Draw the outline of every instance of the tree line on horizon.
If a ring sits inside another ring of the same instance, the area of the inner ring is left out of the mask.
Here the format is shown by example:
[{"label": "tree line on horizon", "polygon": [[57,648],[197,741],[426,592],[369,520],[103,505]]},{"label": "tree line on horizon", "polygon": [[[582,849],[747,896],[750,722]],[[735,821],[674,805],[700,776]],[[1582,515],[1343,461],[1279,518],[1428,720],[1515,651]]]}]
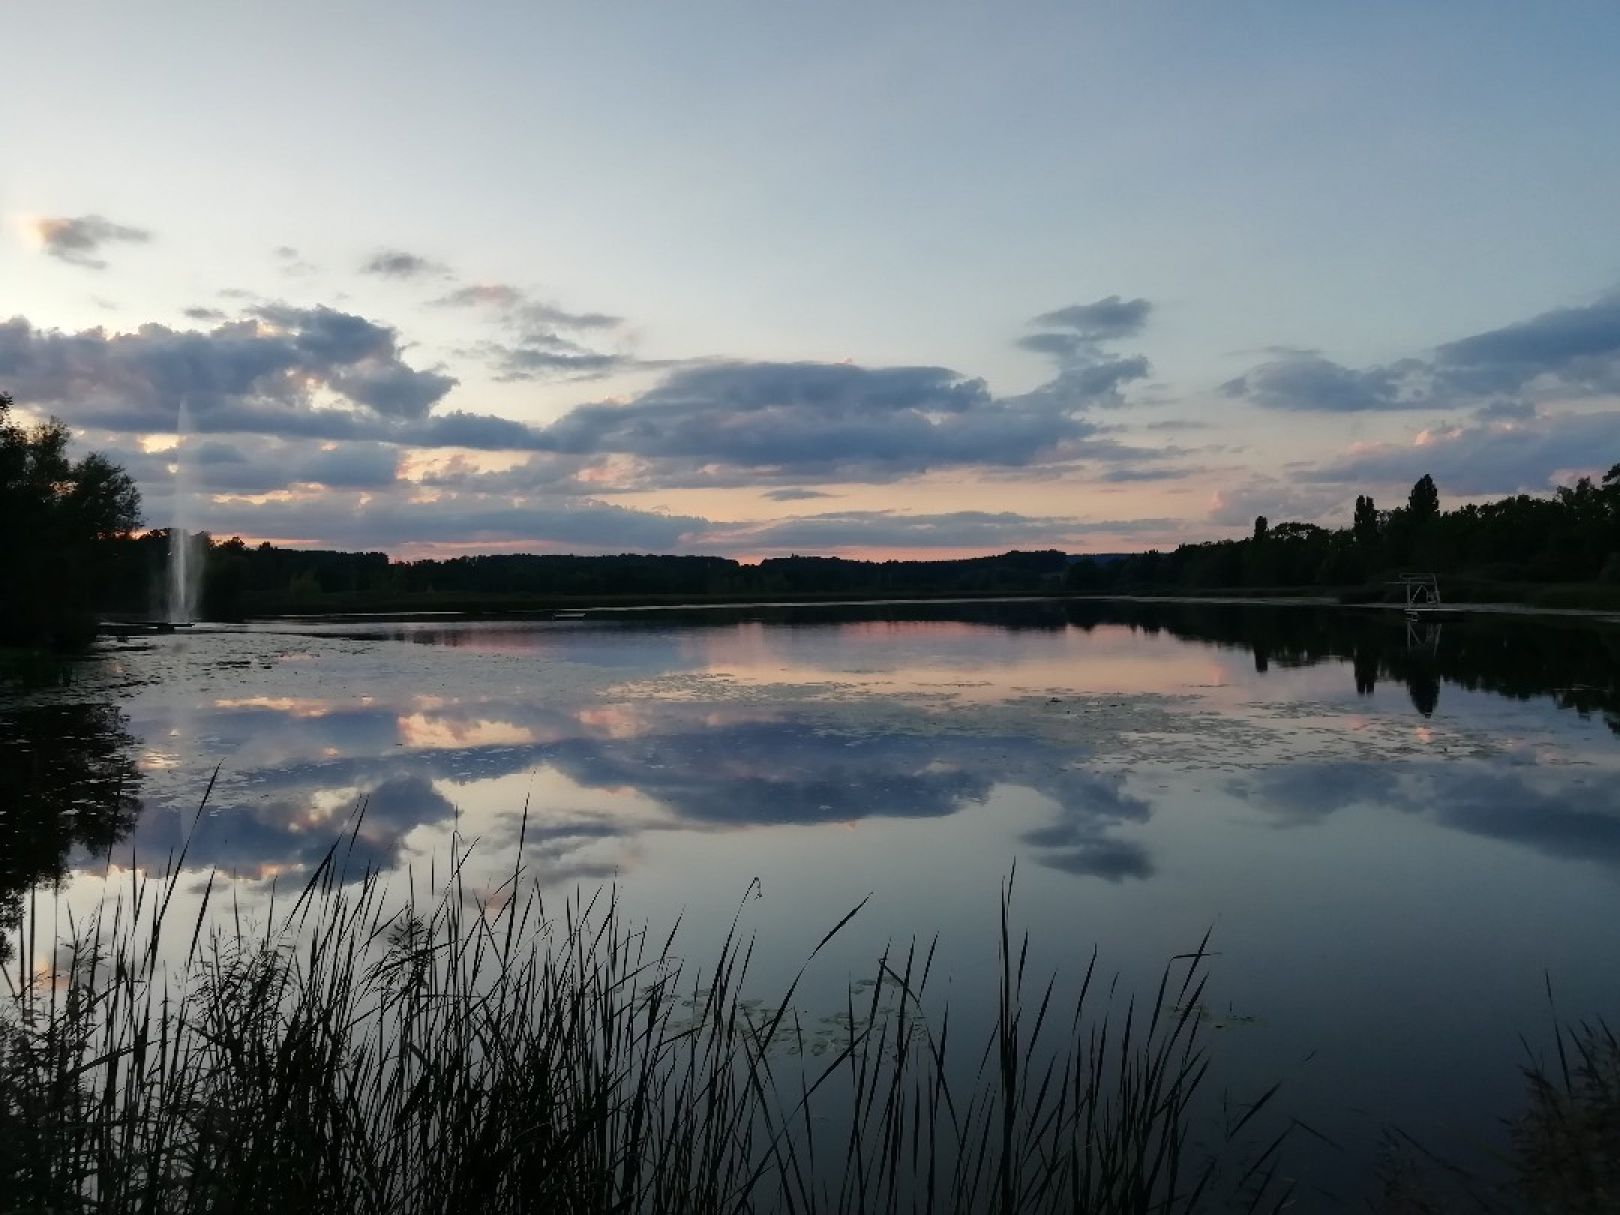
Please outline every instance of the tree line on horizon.
[{"label": "tree line on horizon", "polygon": [[1520,494],[1481,504],[1468,503],[1446,512],[1432,477],[1424,474],[1413,486],[1404,505],[1383,511],[1371,496],[1358,495],[1349,525],[1335,530],[1304,522],[1273,522],[1259,515],[1248,538],[1183,544],[1171,552],[1150,551],[1115,560],[1080,558],[1067,571],[1066,588],[1080,593],[1129,588],[1179,588],[1193,591],[1317,588],[1337,590],[1370,586],[1407,571],[1422,571],[1497,587],[1595,584],[1620,588],[1620,466],[1618,462],[1597,482],[1585,476],[1545,497]]},{"label": "tree line on horizon", "polygon": [[[1433,478],[1420,477],[1403,505],[1384,511],[1371,496],[1358,496],[1349,525],[1339,529],[1259,517],[1246,538],[1185,544],[1168,552],[1072,556],[1057,550],[1021,551],[964,559],[874,561],[799,554],[748,564],[720,556],[638,554],[578,555],[512,553],[395,562],[386,553],[249,546],[237,538],[207,545],[203,612],[219,619],[249,614],[345,607],[472,606],[551,599],[735,599],[759,597],[1253,591],[1313,589],[1364,598],[1381,597],[1384,583],[1402,571],[1421,570],[1495,592],[1552,587],[1620,588],[1620,463],[1598,481],[1583,477],[1543,498],[1525,494],[1444,510]],[[159,530],[121,544],[114,576],[126,590],[124,610],[140,611],[145,587],[160,585],[168,535]]]},{"label": "tree line on horizon", "polygon": [[[204,556],[202,614],[215,620],[294,611],[521,606],[527,601],[640,600],[919,595],[1252,591],[1315,588],[1374,598],[1373,587],[1402,570],[1417,569],[1501,589],[1573,584],[1620,588],[1620,468],[1618,462],[1598,481],[1583,477],[1543,498],[1524,494],[1443,511],[1433,478],[1420,477],[1403,505],[1383,511],[1370,496],[1358,496],[1349,524],[1338,529],[1258,517],[1248,538],[1184,544],[1173,550],[1073,557],[1056,549],[959,559],[872,561],[796,554],[749,564],[718,556],[642,554],[584,555],[513,553],[395,562],[386,553],[294,548],[199,537]],[[71,461],[68,429],[57,420],[26,428],[11,421],[12,398],[0,393],[0,512],[11,538],[0,588],[0,644],[71,647],[93,636],[98,613],[139,618],[161,616],[170,535],[162,528],[142,532],[139,490],[125,471],[96,453]]]}]

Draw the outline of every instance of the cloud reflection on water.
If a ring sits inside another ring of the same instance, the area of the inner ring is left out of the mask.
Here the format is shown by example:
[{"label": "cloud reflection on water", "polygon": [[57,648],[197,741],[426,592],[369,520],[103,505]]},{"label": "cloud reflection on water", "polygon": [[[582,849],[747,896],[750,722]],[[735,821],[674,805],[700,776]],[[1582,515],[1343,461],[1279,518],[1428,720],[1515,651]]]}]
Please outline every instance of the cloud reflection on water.
[{"label": "cloud reflection on water", "polygon": [[[194,816],[197,772],[218,759],[225,768],[187,862],[257,877],[305,870],[367,805],[352,853],[357,864],[396,868],[455,828],[509,848],[528,788],[537,790],[528,838],[531,861],[556,878],[610,874],[644,854],[639,844],[660,832],[700,833],[947,817],[992,806],[1009,790],[1040,819],[1008,819],[1012,847],[1053,870],[1116,882],[1150,878],[1158,869],[1145,829],[1170,794],[1147,794],[1154,765],[1237,764],[1255,769],[1225,787],[1278,821],[1310,824],[1358,804],[1393,806],[1450,829],[1515,843],[1542,855],[1620,861],[1618,796],[1495,734],[1490,759],[1449,753],[1476,708],[1449,699],[1459,687],[1620,720],[1613,634],[1507,621],[1414,638],[1389,617],[1286,608],[1076,603],[1020,605],[944,605],[605,618],[559,625],[492,624],[308,628],[288,650],[287,629],[193,638],[194,675],[210,692],[185,722],[173,717],[178,695],[159,678],[132,701],[132,732],[142,740],[147,805],[129,842],[138,857],[159,858],[178,848]],[[1231,734],[1201,752],[1153,729],[1175,729],[1177,701],[1256,735]],[[1146,680],[1154,690],[1177,689],[1152,725],[1129,721],[1116,690]],[[1310,727],[1287,716],[1331,687],[1355,716],[1310,711]],[[1405,684],[1413,708],[1404,710],[1379,690],[1387,680]],[[1274,702],[1263,724],[1248,702],[1258,695]],[[1056,725],[1071,705],[1077,727],[1066,735]],[[1064,706],[1038,690],[1073,688]],[[237,655],[259,645],[257,663]]]}]

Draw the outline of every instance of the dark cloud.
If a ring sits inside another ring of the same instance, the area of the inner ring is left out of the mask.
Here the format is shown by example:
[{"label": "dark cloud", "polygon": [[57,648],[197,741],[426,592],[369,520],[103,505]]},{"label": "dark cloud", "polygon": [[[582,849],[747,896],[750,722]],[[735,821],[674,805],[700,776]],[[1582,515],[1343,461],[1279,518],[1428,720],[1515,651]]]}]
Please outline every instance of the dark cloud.
[{"label": "dark cloud", "polygon": [[504,382],[559,379],[578,380],[599,378],[636,362],[632,357],[597,351],[552,333],[530,333],[517,346],[485,341],[465,352],[489,363],[496,379]]},{"label": "dark cloud", "polygon": [[183,314],[189,319],[205,322],[219,322],[227,319],[227,314],[219,309],[199,306],[185,308]]},{"label": "dark cloud", "polygon": [[437,305],[449,307],[485,307],[505,313],[513,323],[530,327],[580,330],[616,328],[623,324],[623,318],[605,313],[569,311],[548,302],[535,300],[523,289],[507,284],[472,284],[457,289],[434,301]]},{"label": "dark cloud", "polygon": [[1554,309],[1527,320],[1445,344],[1436,349],[1434,363],[1438,374],[1454,392],[1476,394],[1520,392],[1542,376],[1556,380],[1562,388],[1604,393],[1620,391],[1620,292],[1612,293],[1589,306]]},{"label": "dark cloud", "polygon": [[99,254],[105,246],[115,243],[147,243],[153,235],[146,230],[113,222],[99,215],[92,214],[78,217],[47,217],[33,221],[33,228],[48,255],[69,263],[92,269],[104,269],[107,263]]},{"label": "dark cloud", "polygon": [[554,326],[565,329],[613,329],[623,324],[623,318],[609,314],[593,312],[575,312],[562,309],[549,303],[530,301],[518,308],[519,319],[532,326]]},{"label": "dark cloud", "polygon": [[1508,400],[1497,400],[1475,410],[1473,414],[1474,419],[1479,422],[1522,421],[1529,420],[1537,415],[1537,407],[1529,402]]},{"label": "dark cloud", "polygon": [[1221,385],[1227,397],[1246,399],[1265,408],[1306,411],[1355,412],[1410,409],[1431,403],[1426,394],[1412,394],[1405,382],[1407,365],[1356,371],[1313,353],[1286,354]]},{"label": "dark cloud", "polygon": [[[266,304],[244,320],[203,331],[180,331],[152,323],[122,334],[97,328],[74,333],[36,329],[22,316],[0,324],[0,376],[22,402],[55,408],[67,421],[125,432],[173,430],[179,402],[187,402],[194,424],[199,430],[318,434],[333,438],[386,436],[367,431],[367,417],[384,422],[421,420],[457,381],[445,374],[411,368],[403,362],[396,330],[326,307],[304,309]],[[324,388],[365,408],[361,414],[311,407],[315,389]]]},{"label": "dark cloud", "polygon": [[486,307],[505,310],[517,307],[527,298],[521,289],[505,284],[475,284],[459,288],[433,301],[436,305],[450,307]]},{"label": "dark cloud", "polygon": [[868,368],[850,364],[734,362],[685,367],[626,404],[596,404],[577,407],[543,431],[547,446],[562,452],[633,455],[659,462],[662,477],[716,464],[764,477],[885,479],[944,466],[1020,466],[1061,455],[1065,445],[1087,438],[1098,429],[1052,398],[996,401],[982,382],[939,367]]},{"label": "dark cloud", "polygon": [[[1128,464],[1138,478],[1147,464],[1178,453],[1115,441],[1086,412],[1120,402],[1122,387],[1148,374],[1146,360],[1100,355],[1061,367],[1052,382],[1018,397],[996,398],[981,381],[942,367],[719,361],[681,364],[630,401],[580,404],[547,426],[463,411],[434,413],[457,380],[439,369],[412,367],[397,329],[345,310],[258,301],[237,319],[190,331],[150,323],[130,332],[40,330],[21,317],[0,325],[0,375],[22,403],[58,412],[71,424],[116,435],[175,430],[178,404],[188,404],[190,431],[203,435],[265,435],[287,440],[532,452],[547,458],[501,474],[460,470],[455,491],[471,500],[482,494],[580,493],[588,470],[612,471],[596,492],[683,487],[778,486],[804,495],[809,482],[885,483],[941,468],[976,468],[991,476],[1074,469],[1078,464]],[[592,348],[580,335],[620,323],[606,314],[568,313],[500,285],[461,288],[444,302],[491,306],[515,329],[515,341],[483,343],[470,353],[492,362],[503,379],[585,378],[658,364]],[[1069,320],[1099,335],[1124,332],[1143,306],[1106,301]],[[1042,522],[961,518],[991,545],[1013,529],[1029,536]],[[898,525],[875,514],[862,522],[884,532]],[[192,318],[213,321],[217,312],[198,308]]]},{"label": "dark cloud", "polygon": [[1123,300],[1115,294],[1091,303],[1068,306],[1034,317],[1031,326],[1071,331],[1083,340],[1095,343],[1137,335],[1144,327],[1153,305],[1146,299]]},{"label": "dark cloud", "polygon": [[838,496],[824,491],[799,488],[785,488],[768,491],[764,496],[770,500],[782,502],[832,498]]},{"label": "dark cloud", "polygon": [[[1313,352],[1287,352],[1222,386],[1227,395],[1275,409],[1338,412],[1460,408],[1521,393],[1544,391],[1555,396],[1598,396],[1620,392],[1620,295],[1617,291],[1587,306],[1554,309],[1527,320],[1437,346],[1431,356],[1358,370],[1343,366]],[[1501,410],[1513,407],[1511,401],[1496,400],[1489,407]]]},{"label": "dark cloud", "polygon": [[524,496],[561,490],[577,492],[583,487],[576,477],[589,464],[583,458],[553,453],[535,453],[520,463],[498,471],[485,471],[472,462],[456,457],[423,474],[420,480],[421,485],[463,493]]},{"label": "dark cloud", "polygon": [[504,451],[538,449],[542,444],[539,432],[525,424],[497,416],[453,411],[433,416],[395,431],[393,435],[399,442],[422,447],[460,447],[478,450]]},{"label": "dark cloud", "polygon": [[409,279],[427,277],[444,277],[449,270],[442,264],[417,254],[398,249],[382,249],[373,254],[360,267],[360,273],[399,279]]},{"label": "dark cloud", "polygon": [[1106,483],[1121,483],[1154,482],[1183,479],[1201,470],[1169,467],[1163,468],[1146,468],[1124,467],[1105,471],[1099,475],[1099,479]]},{"label": "dark cloud", "polygon": [[1409,484],[1424,475],[1432,475],[1447,492],[1471,495],[1493,495],[1546,490],[1555,479],[1569,471],[1602,471],[1613,463],[1620,448],[1620,411],[1542,415],[1523,422],[1478,424],[1425,432],[1420,441],[1409,445],[1383,444],[1363,449],[1325,465],[1294,474],[1301,482],[1366,486],[1381,483]]},{"label": "dark cloud", "polygon": [[263,494],[293,487],[312,486],[344,490],[378,490],[396,485],[400,452],[394,445],[374,442],[323,443],[264,439],[251,436],[238,436],[228,441],[219,439],[188,440],[182,453],[171,450],[153,453],[102,448],[105,453],[132,474],[155,502],[163,502],[166,493],[159,487],[170,477],[169,467],[179,458],[184,458],[193,489],[208,494]]},{"label": "dark cloud", "polygon": [[1152,369],[1144,356],[1121,357],[1105,352],[1102,345],[1141,332],[1152,309],[1146,299],[1124,300],[1115,295],[1092,303],[1069,306],[1034,318],[1030,323],[1047,329],[1018,339],[1018,346],[1053,359],[1061,369],[1056,379],[1020,399],[1031,407],[1065,410],[1124,406],[1123,387],[1146,378]]},{"label": "dark cloud", "polygon": [[315,497],[257,503],[211,502],[198,509],[200,525],[217,534],[244,534],[301,540],[350,549],[393,549],[416,543],[499,544],[509,546],[553,545],[584,552],[672,551],[709,526],[702,518],[642,511],[577,496],[522,499],[489,495],[450,494],[431,500],[413,497],[402,489],[392,493],[329,492]]},{"label": "dark cloud", "polygon": [[498,380],[507,381],[596,379],[630,366],[646,366],[624,351],[605,351],[587,344],[574,335],[619,329],[624,318],[604,313],[570,311],[548,302],[534,299],[525,290],[506,284],[475,284],[459,288],[433,302],[446,307],[481,308],[493,311],[508,336],[504,340],[484,342],[462,353],[487,362]]}]

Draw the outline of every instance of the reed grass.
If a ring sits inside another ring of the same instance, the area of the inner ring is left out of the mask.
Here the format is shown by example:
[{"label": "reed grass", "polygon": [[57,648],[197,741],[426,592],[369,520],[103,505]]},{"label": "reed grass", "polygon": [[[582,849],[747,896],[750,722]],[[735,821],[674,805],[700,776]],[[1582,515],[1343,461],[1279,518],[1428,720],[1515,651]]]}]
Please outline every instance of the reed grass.
[{"label": "reed grass", "polygon": [[[171,858],[164,877],[137,879],[89,925],[68,925],[55,969],[28,969],[41,941],[39,900],[33,906],[0,1028],[0,1207],[55,1212],[457,1212],[1162,1212],[1281,1209],[1277,1143],[1234,1161],[1233,1144],[1251,1139],[1271,1092],[1219,1126],[1194,1109],[1210,1067],[1199,1025],[1208,954],[1203,946],[1168,963],[1153,999],[1119,1008],[1090,958],[1074,998],[1058,1009],[1055,982],[1028,975],[1029,938],[1013,929],[1012,878],[1002,888],[993,1029],[971,1042],[929,994],[937,941],[884,950],[822,1053],[794,1002],[806,969],[773,1004],[746,998],[755,944],[735,918],[715,957],[699,970],[675,955],[676,928],[659,937],[628,922],[614,890],[573,894],[554,906],[521,866],[493,893],[474,896],[461,847],[426,892],[394,896],[376,873],[345,882],[350,840],[329,852],[301,892],[253,929],[209,877],[198,917],[183,924],[169,914],[186,855]],[[829,927],[805,967],[857,916],[858,906]]]}]

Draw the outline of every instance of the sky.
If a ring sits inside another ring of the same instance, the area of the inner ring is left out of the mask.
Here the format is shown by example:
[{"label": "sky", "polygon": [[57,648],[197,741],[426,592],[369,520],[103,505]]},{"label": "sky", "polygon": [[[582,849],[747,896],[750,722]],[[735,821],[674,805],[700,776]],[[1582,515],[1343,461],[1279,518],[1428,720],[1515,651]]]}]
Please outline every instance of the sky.
[{"label": "sky", "polygon": [[84,3],[8,11],[0,141],[0,383],[27,420],[55,416],[136,476],[150,527],[185,519],[220,536],[420,557],[500,551],[951,556],[1034,548],[1128,552],[1246,533],[1256,515],[1342,526],[1361,492],[1391,507],[1427,472],[1447,505],[1551,487],[1620,462],[1620,6],[1567,2],[853,4],[219,3]]}]

